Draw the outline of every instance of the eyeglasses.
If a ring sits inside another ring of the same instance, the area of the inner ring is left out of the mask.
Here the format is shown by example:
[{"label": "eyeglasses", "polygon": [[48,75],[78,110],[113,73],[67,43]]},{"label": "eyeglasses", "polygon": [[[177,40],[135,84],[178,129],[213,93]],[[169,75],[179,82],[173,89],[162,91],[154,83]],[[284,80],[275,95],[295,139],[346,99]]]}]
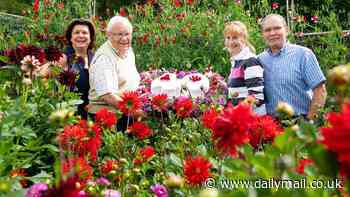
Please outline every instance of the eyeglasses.
[{"label": "eyeglasses", "polygon": [[112,36],[110,37],[117,38],[127,37],[131,36],[131,33],[128,32],[124,33],[120,32],[122,33],[116,33],[110,32],[108,33]]}]

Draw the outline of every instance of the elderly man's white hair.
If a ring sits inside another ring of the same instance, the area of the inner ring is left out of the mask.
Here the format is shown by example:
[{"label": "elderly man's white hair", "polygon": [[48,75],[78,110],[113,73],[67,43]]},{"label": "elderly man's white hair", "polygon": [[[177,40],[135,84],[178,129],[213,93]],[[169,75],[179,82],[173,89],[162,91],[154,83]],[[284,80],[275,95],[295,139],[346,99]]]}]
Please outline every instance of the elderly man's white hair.
[{"label": "elderly man's white hair", "polygon": [[278,14],[270,14],[268,15],[262,19],[261,23],[261,27],[263,28],[266,21],[267,20],[273,17],[279,19],[283,26],[284,26],[288,28],[287,22],[286,21],[284,17]]},{"label": "elderly man's white hair", "polygon": [[116,16],[112,17],[109,21],[107,25],[107,32],[111,32],[113,27],[116,23],[121,23],[125,25],[132,31],[133,29],[132,25],[129,20],[125,17],[119,16]]}]

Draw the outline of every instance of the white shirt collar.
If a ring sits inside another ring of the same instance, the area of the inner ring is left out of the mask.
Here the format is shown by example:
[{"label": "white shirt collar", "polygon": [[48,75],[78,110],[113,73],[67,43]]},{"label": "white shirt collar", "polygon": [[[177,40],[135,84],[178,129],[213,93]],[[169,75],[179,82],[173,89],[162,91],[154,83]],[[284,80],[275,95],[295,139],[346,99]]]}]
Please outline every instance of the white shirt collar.
[{"label": "white shirt collar", "polygon": [[253,53],[251,51],[249,48],[250,47],[244,47],[238,54],[231,57],[231,60],[244,60],[252,57],[256,57],[257,56]]}]

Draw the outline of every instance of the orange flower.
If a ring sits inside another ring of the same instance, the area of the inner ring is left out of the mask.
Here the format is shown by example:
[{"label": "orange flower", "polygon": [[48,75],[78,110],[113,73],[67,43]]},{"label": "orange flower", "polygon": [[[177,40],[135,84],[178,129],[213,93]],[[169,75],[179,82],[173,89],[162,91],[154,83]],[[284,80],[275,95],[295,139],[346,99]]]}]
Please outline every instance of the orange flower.
[{"label": "orange flower", "polygon": [[[17,177],[23,177],[28,176],[28,175],[25,169],[21,168],[17,169],[15,169],[10,172],[9,176],[14,178]],[[22,179],[19,181],[21,185],[23,188],[27,188],[28,186],[28,180],[26,179]]]}]

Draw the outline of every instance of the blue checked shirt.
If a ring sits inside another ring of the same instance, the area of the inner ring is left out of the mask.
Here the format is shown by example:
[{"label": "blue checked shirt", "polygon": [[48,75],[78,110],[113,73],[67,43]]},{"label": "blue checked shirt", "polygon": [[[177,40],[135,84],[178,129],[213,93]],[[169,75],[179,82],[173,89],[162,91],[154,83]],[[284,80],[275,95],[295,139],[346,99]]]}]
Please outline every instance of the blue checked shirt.
[{"label": "blue checked shirt", "polygon": [[260,54],[258,57],[264,67],[265,91],[265,100],[267,113],[271,115],[276,115],[275,110],[278,103],[282,101],[290,104],[294,109],[296,115],[305,115],[308,113],[311,102],[311,97],[307,92],[313,89],[326,80],[324,75],[313,52],[308,48],[293,44],[288,43],[276,54],[272,54],[269,49]]}]

